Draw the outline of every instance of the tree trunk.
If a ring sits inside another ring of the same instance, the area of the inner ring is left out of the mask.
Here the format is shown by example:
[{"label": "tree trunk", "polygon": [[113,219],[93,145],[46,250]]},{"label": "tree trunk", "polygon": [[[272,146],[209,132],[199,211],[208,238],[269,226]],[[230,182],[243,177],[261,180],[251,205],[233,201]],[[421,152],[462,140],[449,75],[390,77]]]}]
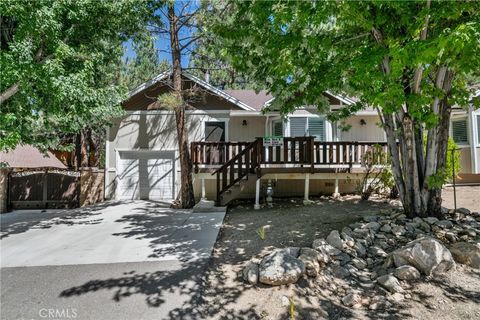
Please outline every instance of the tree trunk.
[{"label": "tree trunk", "polygon": [[[178,140],[180,163],[180,170],[181,182],[179,199],[181,203],[181,208],[189,208],[193,207],[195,203],[194,198],[192,175],[192,169],[188,144],[188,136],[185,124],[185,104],[183,103],[175,108],[175,114]],[[183,101],[182,83],[181,72],[182,74],[181,59],[181,53],[180,44],[178,36],[178,18],[175,13],[174,2],[168,2],[168,16],[170,27],[170,39],[172,55],[173,79],[173,88],[178,100]]]},{"label": "tree trunk", "polygon": [[80,156],[80,167],[88,167],[89,165],[89,158],[88,137],[88,133],[86,129],[81,130]]}]

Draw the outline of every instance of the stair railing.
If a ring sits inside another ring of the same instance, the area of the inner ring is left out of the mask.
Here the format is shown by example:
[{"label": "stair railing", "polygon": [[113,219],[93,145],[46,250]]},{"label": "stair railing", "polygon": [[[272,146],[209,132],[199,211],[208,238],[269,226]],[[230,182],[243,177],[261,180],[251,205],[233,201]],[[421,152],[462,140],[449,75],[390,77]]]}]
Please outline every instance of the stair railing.
[{"label": "stair railing", "polygon": [[260,165],[258,147],[262,141],[260,138],[248,144],[244,149],[239,150],[239,153],[213,172],[212,175],[216,175],[217,185],[217,203],[220,203],[221,195],[246,176],[248,178],[249,173],[255,173],[257,169]]}]

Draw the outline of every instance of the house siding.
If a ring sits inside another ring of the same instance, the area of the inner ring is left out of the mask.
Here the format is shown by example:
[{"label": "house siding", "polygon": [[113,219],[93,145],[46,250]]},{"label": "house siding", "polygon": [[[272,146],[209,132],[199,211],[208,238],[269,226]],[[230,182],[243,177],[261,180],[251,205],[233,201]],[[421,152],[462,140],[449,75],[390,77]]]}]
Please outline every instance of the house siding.
[{"label": "house siding", "polygon": [[[106,151],[106,165],[105,192],[107,200],[115,197],[115,192],[117,184],[117,176],[116,171],[118,150],[139,150],[176,151],[176,176],[179,177],[179,173],[180,165],[178,157],[178,147],[175,117],[173,112],[151,112],[137,112],[128,115],[120,119],[115,120],[108,133],[108,141]],[[200,141],[204,139],[203,124],[206,121],[220,121],[228,119],[228,114],[222,113],[199,113],[199,114],[186,114],[189,142],[196,141]],[[175,180],[175,190],[179,190],[179,179]]]},{"label": "house siding", "polygon": [[[230,133],[229,137],[231,141],[252,141],[258,137],[263,137],[265,134],[265,124],[266,118],[265,116],[251,117],[239,117],[231,117],[229,124]],[[243,121],[246,120],[247,124],[246,126],[243,126]]]},{"label": "house siding", "polygon": [[[378,142],[386,141],[386,137],[383,129],[378,125],[380,122],[380,118],[377,116],[352,116],[342,122],[350,127],[350,129],[346,131],[339,130],[339,135],[340,141],[380,141]],[[362,118],[366,124],[362,126],[361,122]]]}]

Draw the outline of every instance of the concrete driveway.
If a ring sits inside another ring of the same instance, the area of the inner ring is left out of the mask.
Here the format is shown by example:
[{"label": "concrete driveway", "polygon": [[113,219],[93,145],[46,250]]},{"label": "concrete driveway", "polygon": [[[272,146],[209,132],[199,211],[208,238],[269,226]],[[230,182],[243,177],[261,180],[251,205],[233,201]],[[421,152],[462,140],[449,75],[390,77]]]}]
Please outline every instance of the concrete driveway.
[{"label": "concrete driveway", "polygon": [[1,298],[2,302],[1,319],[43,319],[47,318],[64,319],[144,319],[197,318],[201,316],[182,314],[182,310],[196,303],[192,297],[199,297],[204,271],[226,212],[210,212],[194,213],[190,210],[173,210],[160,203],[144,201],[106,203],[82,209],[41,212],[37,211],[18,211],[1,215]]}]

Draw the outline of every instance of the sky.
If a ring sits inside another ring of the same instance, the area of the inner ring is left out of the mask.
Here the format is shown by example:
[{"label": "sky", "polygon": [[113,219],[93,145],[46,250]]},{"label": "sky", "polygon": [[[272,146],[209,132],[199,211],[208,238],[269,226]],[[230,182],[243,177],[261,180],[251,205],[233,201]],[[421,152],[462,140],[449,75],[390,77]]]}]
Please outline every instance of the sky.
[{"label": "sky", "polygon": [[[155,46],[158,51],[159,61],[165,60],[171,63],[170,41],[167,35],[155,35]],[[198,1],[176,1],[175,4],[177,14],[179,14],[181,8],[185,5],[187,6],[185,12],[192,12],[198,8]],[[133,41],[129,40],[124,43],[125,51],[123,59],[131,59],[135,58],[135,52],[133,48]],[[181,57],[182,67],[188,67],[190,55],[191,53],[187,52]],[[194,30],[186,28],[182,28],[179,37],[181,39],[191,35]],[[159,10],[154,13],[158,16],[161,17],[165,27],[168,27],[168,21],[166,16]],[[189,40],[185,40],[185,42]]]}]

